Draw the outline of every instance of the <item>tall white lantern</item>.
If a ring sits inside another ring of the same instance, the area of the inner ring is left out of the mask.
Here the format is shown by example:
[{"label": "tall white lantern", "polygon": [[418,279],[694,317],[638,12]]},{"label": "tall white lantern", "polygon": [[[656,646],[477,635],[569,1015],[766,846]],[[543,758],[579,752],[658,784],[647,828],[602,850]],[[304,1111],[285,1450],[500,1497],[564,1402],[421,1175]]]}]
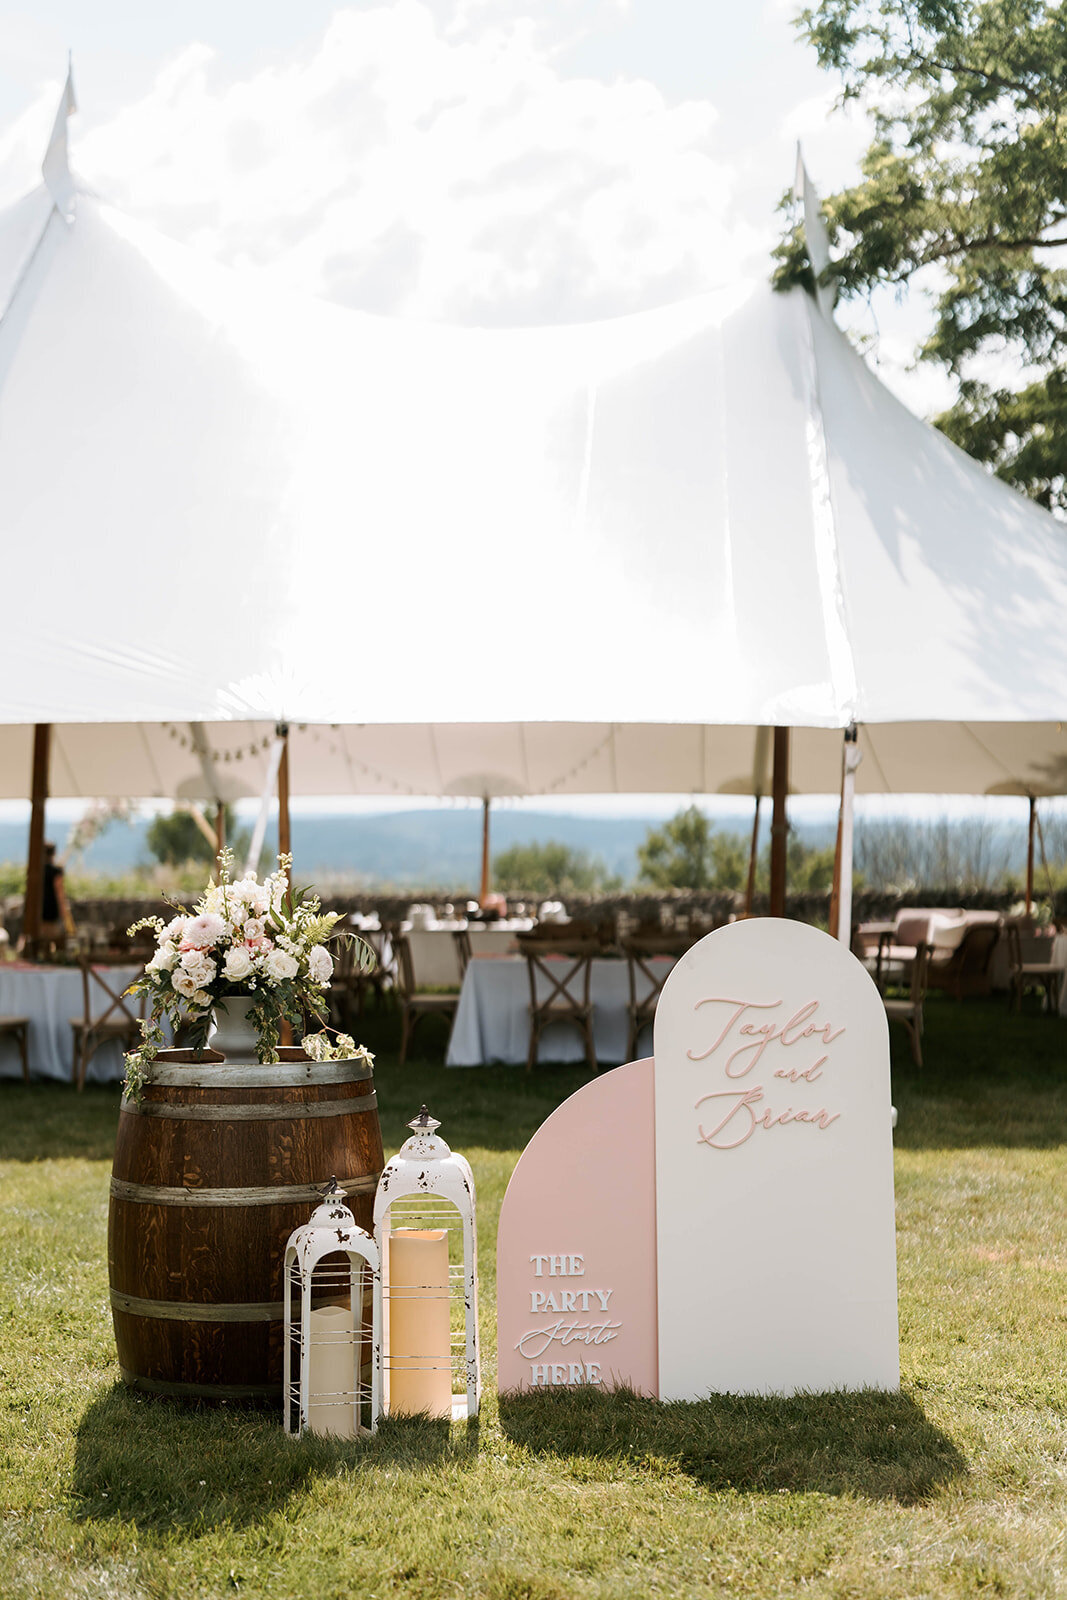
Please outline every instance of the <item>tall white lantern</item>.
[{"label": "tall white lantern", "polygon": [[345,1439],[375,1432],[381,1411],[381,1336],[382,1314],[380,1254],[376,1241],[360,1227],[344,1202],[345,1192],[333,1178],[307,1224],[290,1235],[284,1256],[284,1423],[287,1433],[299,1436],[305,1431]]},{"label": "tall white lantern", "polygon": [[436,1133],[440,1125],[424,1107],[409,1125],[413,1134],[383,1170],[374,1204],[375,1233],[382,1257],[384,1410],[387,1415],[417,1414],[473,1420],[479,1412],[480,1386],[477,1285],[476,1195],[471,1166]]}]

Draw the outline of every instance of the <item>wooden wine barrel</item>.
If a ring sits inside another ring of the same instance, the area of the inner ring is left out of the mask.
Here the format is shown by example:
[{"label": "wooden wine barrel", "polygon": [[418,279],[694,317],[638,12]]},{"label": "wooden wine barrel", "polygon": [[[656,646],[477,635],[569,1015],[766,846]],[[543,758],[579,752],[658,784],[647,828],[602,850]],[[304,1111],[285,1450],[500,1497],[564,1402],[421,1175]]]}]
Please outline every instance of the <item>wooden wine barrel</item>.
[{"label": "wooden wine barrel", "polygon": [[372,1207],[384,1158],[371,1067],[360,1059],[313,1062],[298,1048],[281,1048],[279,1064],[234,1063],[215,1052],[161,1051],[153,1063],[141,1103],[123,1098],[114,1160],[109,1215],[110,1295],[122,1376],[128,1385],[155,1394],[206,1400],[281,1401],[283,1340],[282,1284],[284,1247],[291,1231],[307,1222],[323,1184],[336,1174],[359,1225],[373,1232]]}]

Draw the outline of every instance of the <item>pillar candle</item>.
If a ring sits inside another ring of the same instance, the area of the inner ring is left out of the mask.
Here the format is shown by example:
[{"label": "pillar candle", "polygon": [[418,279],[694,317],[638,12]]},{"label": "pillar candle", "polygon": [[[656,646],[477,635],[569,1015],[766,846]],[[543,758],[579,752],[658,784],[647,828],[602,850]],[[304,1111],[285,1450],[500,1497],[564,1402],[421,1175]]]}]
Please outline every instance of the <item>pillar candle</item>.
[{"label": "pillar candle", "polygon": [[312,1433],[344,1438],[356,1437],[354,1410],[355,1359],[353,1318],[350,1306],[329,1305],[311,1310],[310,1318],[310,1342],[308,1427]]},{"label": "pillar candle", "polygon": [[390,1414],[419,1414],[451,1418],[452,1398],[448,1241],[447,1230],[397,1230],[388,1237],[388,1343],[386,1353],[389,1384],[388,1410]]}]

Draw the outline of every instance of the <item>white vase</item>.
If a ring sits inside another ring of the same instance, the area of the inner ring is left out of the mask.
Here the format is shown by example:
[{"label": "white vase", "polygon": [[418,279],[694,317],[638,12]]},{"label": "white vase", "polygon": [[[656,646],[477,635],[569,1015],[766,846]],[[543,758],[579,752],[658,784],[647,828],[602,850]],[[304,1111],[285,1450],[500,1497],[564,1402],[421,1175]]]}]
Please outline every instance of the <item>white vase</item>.
[{"label": "white vase", "polygon": [[257,1060],[258,1035],[248,1015],[253,1002],[252,997],[234,996],[216,1002],[214,1009],[215,1026],[208,1042],[211,1049],[222,1052],[229,1060],[240,1059],[251,1061]]}]

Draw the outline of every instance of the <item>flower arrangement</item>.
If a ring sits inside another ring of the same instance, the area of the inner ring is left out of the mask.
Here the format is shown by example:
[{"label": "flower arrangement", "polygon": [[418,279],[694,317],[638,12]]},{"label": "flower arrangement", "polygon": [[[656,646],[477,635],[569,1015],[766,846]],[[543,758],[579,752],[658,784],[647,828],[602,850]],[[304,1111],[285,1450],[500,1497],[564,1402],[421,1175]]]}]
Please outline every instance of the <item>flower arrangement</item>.
[{"label": "flower arrangement", "polygon": [[[318,898],[305,890],[294,898],[289,881],[290,856],[278,857],[278,870],[260,883],[255,872],[231,881],[232,851],[220,853],[218,875],[192,910],[175,904],[176,915],[166,925],[160,917],[143,918],[128,930],[130,936],[148,926],[156,933],[156,951],[128,992],[149,996],[151,1016],[142,1022],[142,1045],[126,1055],[126,1089],[131,1097],[140,1097],[148,1067],[164,1043],[163,1019],[187,1025],[190,1048],[198,1052],[207,1045],[215,1003],[232,997],[250,1001],[248,1017],[257,1034],[257,1052],[260,1062],[274,1062],[283,1020],[300,1027],[309,1015],[326,1025],[326,994],[335,965],[326,944],[341,916],[322,912]],[[331,1059],[334,1055],[359,1053],[348,1036],[340,1035],[335,1048],[321,1032],[302,1041],[312,1059]],[[374,965],[374,951],[355,935],[342,935],[354,943],[357,969],[366,972]]]}]

